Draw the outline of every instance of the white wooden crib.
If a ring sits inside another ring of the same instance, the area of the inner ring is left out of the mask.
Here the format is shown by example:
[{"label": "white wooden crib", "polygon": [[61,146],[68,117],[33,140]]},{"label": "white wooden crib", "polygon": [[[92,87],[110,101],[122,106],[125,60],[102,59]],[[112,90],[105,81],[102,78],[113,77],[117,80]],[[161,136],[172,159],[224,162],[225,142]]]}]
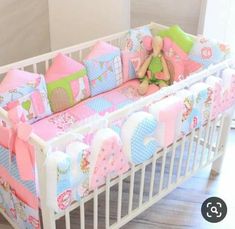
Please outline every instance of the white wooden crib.
[{"label": "white wooden crib", "polygon": [[[104,220],[105,228],[120,228],[134,218],[157,202],[200,170],[208,165],[212,164],[212,169],[219,173],[221,166],[233,112],[233,108],[230,108],[213,120],[208,121],[205,125],[193,131],[179,139],[175,139],[174,143],[167,148],[163,148],[154,154],[154,156],[140,165],[132,166],[128,172],[113,179],[107,178],[105,185],[95,190],[85,197],[79,202],[75,202],[63,212],[56,213],[47,206],[46,201],[47,190],[45,161],[49,149],[66,143],[73,134],[84,134],[90,131],[95,131],[122,117],[124,117],[146,105],[172,94],[197,82],[202,82],[208,75],[219,75],[222,70],[234,64],[234,59],[229,59],[225,61],[194,74],[184,80],[157,92],[123,108],[108,114],[103,117],[92,119],[80,126],[77,126],[67,133],[64,133],[46,142],[34,134],[31,135],[30,141],[35,147],[39,189],[40,206],[42,217],[42,224],[44,229],[55,229],[57,221],[64,217],[65,221],[63,227],[60,222],[60,228],[71,229],[71,213],[75,208],[80,208],[78,219],[73,224],[80,225],[80,229],[89,228],[99,229],[100,215],[98,205],[101,194],[104,198],[103,204],[104,212]],[[30,71],[44,73],[47,69],[52,60],[59,51],[81,61],[88,51],[98,40],[94,40],[57,51],[35,57],[12,64],[0,67],[0,75],[5,73],[12,68],[17,68]],[[115,45],[120,46],[123,38],[127,31],[119,33],[99,39]],[[87,204],[93,202],[92,207],[92,225],[87,226],[86,215]],[[10,125],[6,112],[0,108],[0,118]],[[166,27],[151,22],[150,29],[161,29]],[[115,213],[111,212],[111,201],[114,198],[117,203]],[[13,221],[1,212],[14,228],[18,228]],[[133,194],[138,183],[138,196]],[[117,194],[111,198],[114,186]],[[125,188],[129,191],[124,195],[124,182]]]}]

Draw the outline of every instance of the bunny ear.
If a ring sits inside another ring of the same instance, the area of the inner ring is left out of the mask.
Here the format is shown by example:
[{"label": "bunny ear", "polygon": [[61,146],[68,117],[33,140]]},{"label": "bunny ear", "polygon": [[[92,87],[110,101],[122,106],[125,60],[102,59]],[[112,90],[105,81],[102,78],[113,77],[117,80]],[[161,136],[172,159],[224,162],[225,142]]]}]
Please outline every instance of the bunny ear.
[{"label": "bunny ear", "polygon": [[147,51],[151,51],[152,49],[152,44],[153,38],[150,36],[144,36],[142,39],[143,45],[144,47]]}]

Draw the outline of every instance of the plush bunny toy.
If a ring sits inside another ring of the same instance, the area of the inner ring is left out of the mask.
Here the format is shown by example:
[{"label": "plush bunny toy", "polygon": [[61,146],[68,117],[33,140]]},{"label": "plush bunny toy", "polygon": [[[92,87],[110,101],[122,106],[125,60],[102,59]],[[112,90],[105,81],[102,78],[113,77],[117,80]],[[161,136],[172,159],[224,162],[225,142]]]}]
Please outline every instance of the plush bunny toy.
[{"label": "plush bunny toy", "polygon": [[166,61],[163,55],[162,56],[163,41],[161,37],[157,36],[152,39],[152,52],[149,57],[148,57],[140,68],[137,73],[137,75],[141,82],[138,89],[139,94],[143,95],[147,93],[149,85],[154,84],[161,88],[167,86],[171,84],[170,74],[167,65]]}]

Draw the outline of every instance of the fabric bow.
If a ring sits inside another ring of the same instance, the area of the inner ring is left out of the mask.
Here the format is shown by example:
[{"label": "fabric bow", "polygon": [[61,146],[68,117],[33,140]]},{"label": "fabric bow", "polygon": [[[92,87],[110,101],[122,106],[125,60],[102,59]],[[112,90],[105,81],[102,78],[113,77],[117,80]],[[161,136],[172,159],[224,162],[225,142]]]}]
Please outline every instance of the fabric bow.
[{"label": "fabric bow", "polygon": [[34,154],[32,146],[30,145],[28,141],[30,135],[32,131],[32,127],[29,124],[21,122],[18,115],[17,109],[14,108],[8,111],[8,116],[11,122],[12,127],[10,130],[9,139],[9,143],[10,159],[11,161],[12,153],[15,152],[17,165],[19,171],[20,177],[24,180],[34,180]]}]

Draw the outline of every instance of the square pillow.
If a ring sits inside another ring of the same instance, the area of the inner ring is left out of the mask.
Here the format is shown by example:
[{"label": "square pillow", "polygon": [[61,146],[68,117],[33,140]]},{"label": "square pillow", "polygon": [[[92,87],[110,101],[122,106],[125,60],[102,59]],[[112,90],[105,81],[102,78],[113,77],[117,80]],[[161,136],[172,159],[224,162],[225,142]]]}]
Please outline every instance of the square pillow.
[{"label": "square pillow", "polygon": [[152,36],[150,29],[146,26],[138,28],[135,29],[132,29],[128,32],[123,41],[122,48],[124,50],[132,52],[137,52],[141,50],[145,50],[146,48],[145,39]]},{"label": "square pillow", "polygon": [[137,29],[134,29],[130,30],[126,36],[122,45],[122,49],[123,49],[122,53],[123,75],[123,81],[125,82],[132,79],[136,78],[136,73],[148,55],[148,50],[149,52],[152,48],[152,35],[149,28],[145,26]]},{"label": "square pillow", "polygon": [[47,92],[45,80],[43,76],[38,74],[17,70],[10,70],[7,74],[3,80],[0,85],[0,106],[9,111],[11,109],[17,109],[19,118],[22,122],[32,123],[41,119],[51,114],[51,111],[47,96]]},{"label": "square pillow", "polygon": [[164,41],[163,51],[169,70],[172,80],[173,81],[179,81],[185,78],[192,73],[201,69],[202,65],[196,62],[189,59],[187,54],[169,38],[164,38],[163,43]]},{"label": "square pillow", "polygon": [[102,41],[96,43],[89,55],[85,58],[84,63],[86,67],[88,75],[91,93],[92,97],[99,94],[113,89],[117,87],[122,84],[123,80],[122,79],[122,68],[120,54],[120,49],[114,46]]},{"label": "square pillow", "polygon": [[205,67],[208,67],[209,65],[218,63],[225,59],[229,55],[230,51],[230,49],[227,45],[219,43],[213,40],[208,39],[202,36],[199,36],[197,37],[192,49],[189,54],[189,56],[191,59],[200,63]]},{"label": "square pillow", "polygon": [[82,64],[77,62],[71,58],[65,55],[60,53],[55,57],[53,62],[46,74],[46,80],[47,84],[48,96],[50,102],[51,108],[53,112],[58,112],[67,109],[72,106],[84,99],[90,97],[90,91],[87,73],[85,68]]},{"label": "square pillow", "polygon": [[163,38],[167,37],[169,38],[179,46],[184,52],[189,53],[192,48],[194,43],[193,39],[182,30],[178,25],[174,25],[167,29],[162,30],[157,33],[157,35],[161,36]]},{"label": "square pillow", "polygon": [[123,75],[123,82],[126,82],[133,79],[137,78],[137,72],[145,60],[147,56],[146,52],[144,51],[133,52],[127,51],[123,51],[122,53],[122,57]]}]

